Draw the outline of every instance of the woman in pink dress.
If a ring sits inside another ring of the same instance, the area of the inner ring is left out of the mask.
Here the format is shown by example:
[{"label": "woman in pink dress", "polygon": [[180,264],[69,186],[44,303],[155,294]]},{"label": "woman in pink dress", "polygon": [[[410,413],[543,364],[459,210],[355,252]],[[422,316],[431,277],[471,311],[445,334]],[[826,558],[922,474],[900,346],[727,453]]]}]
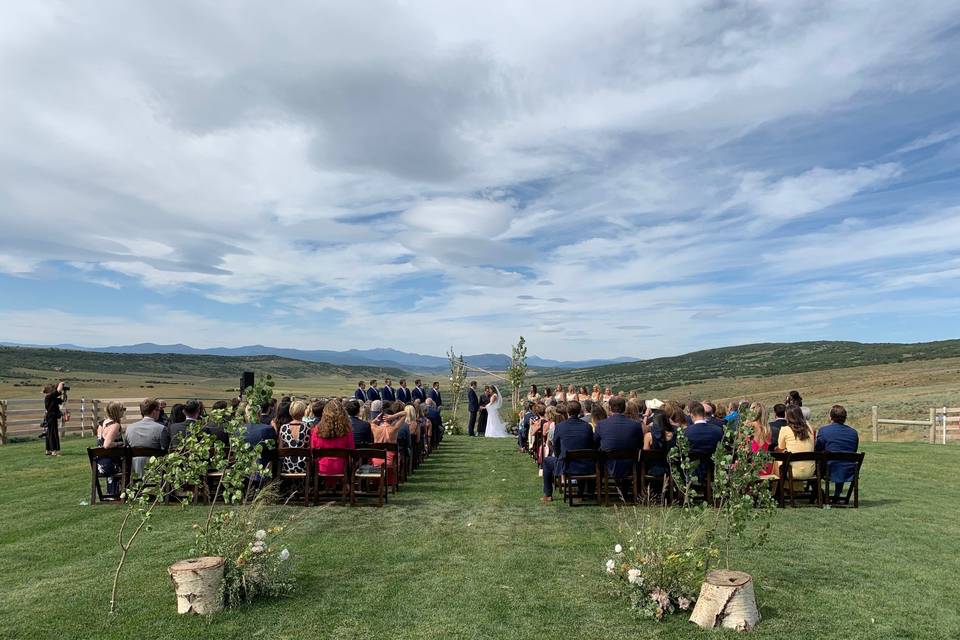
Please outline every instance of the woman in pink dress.
[{"label": "woman in pink dress", "polygon": [[[763,404],[759,402],[753,402],[749,408],[749,419],[746,425],[751,429],[753,436],[750,443],[751,449],[751,453],[755,454],[761,451],[769,451],[771,448],[771,431],[768,421],[768,414],[767,410]],[[761,476],[766,476],[773,473],[773,461],[764,466],[760,473]]]},{"label": "woman in pink dress", "polygon": [[[355,444],[350,420],[340,402],[331,399],[323,407],[322,414],[317,423],[311,431],[310,446],[314,449],[355,449]],[[319,476],[334,476],[343,475],[345,468],[345,462],[342,458],[324,457],[317,461]],[[328,488],[336,485],[336,478],[327,478],[325,482]]]}]

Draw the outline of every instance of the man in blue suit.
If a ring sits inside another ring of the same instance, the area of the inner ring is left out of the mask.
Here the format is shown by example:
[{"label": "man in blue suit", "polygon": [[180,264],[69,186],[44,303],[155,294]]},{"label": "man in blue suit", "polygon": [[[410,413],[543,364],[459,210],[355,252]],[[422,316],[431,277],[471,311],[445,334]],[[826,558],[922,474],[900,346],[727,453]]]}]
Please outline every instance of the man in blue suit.
[{"label": "man in blue suit", "polygon": [[412,401],[420,400],[421,404],[426,402],[427,396],[425,391],[422,386],[422,382],[420,379],[416,379],[414,388],[411,392]]},{"label": "man in blue suit", "polygon": [[[610,413],[609,417],[597,423],[594,433],[594,438],[598,448],[603,451],[610,451],[620,449],[640,450],[643,446],[643,430],[641,424],[623,415],[626,408],[626,399],[614,395],[608,402]],[[612,460],[607,463],[609,473],[618,480],[627,475],[635,462],[627,460]]]},{"label": "man in blue suit", "polygon": [[396,395],[392,386],[392,382],[390,378],[386,378],[384,385],[380,391],[380,396],[382,401],[391,403],[396,401]]},{"label": "man in blue suit", "polygon": [[[846,425],[847,413],[844,407],[840,405],[834,405],[830,412],[831,423],[817,430],[815,445],[815,450],[831,453],[836,452],[847,452],[854,453],[858,451],[859,441],[858,431]],[[855,462],[835,461],[830,461],[829,466],[830,481],[835,485],[833,500],[838,501],[845,483],[852,482],[856,466]]]},{"label": "man in blue suit", "polygon": [[428,397],[433,400],[437,407],[438,412],[442,406],[442,401],[440,391],[440,386],[439,382],[434,381],[432,387],[429,391]]},{"label": "man in blue suit", "polygon": [[546,502],[552,501],[554,477],[568,473],[575,475],[580,474],[588,474],[594,469],[588,460],[577,460],[570,462],[568,466],[565,461],[565,453],[572,450],[596,448],[592,430],[589,424],[578,418],[582,410],[579,401],[571,401],[566,403],[568,415],[575,416],[556,425],[552,442],[555,455],[547,457],[543,463],[543,481],[544,495],[542,500]]},{"label": "man in blue suit", "polygon": [[358,383],[358,387],[354,393],[354,398],[362,404],[366,401],[366,397],[365,382],[361,380]]},{"label": "man in blue suit", "polygon": [[396,399],[406,404],[410,404],[412,401],[411,393],[409,388],[407,388],[406,380],[402,377],[399,381],[399,387],[396,391]]},{"label": "man in blue suit", "polygon": [[473,437],[479,410],[479,398],[476,392],[477,382],[475,381],[470,381],[467,393],[469,418],[468,423],[468,436]]},{"label": "man in blue suit", "polygon": [[377,380],[373,378],[370,382],[366,392],[366,397],[367,401],[372,402],[376,400],[381,400],[380,394],[377,389]]},{"label": "man in blue suit", "polygon": [[442,420],[438,409],[430,398],[426,400],[427,411],[427,417],[431,424],[434,447],[441,441],[443,433]]},{"label": "man in blue suit", "polygon": [[373,436],[372,429],[369,422],[359,419],[360,406],[360,402],[356,400],[352,400],[346,403],[346,411],[350,419],[355,445],[357,448],[373,444]]},{"label": "man in blue suit", "polygon": [[[718,444],[722,440],[724,432],[721,427],[708,423],[703,405],[699,403],[695,403],[690,412],[693,419],[693,424],[685,429],[684,433],[688,441],[690,454],[703,454],[712,456]],[[702,483],[705,479],[710,463],[703,460],[694,473]]]}]

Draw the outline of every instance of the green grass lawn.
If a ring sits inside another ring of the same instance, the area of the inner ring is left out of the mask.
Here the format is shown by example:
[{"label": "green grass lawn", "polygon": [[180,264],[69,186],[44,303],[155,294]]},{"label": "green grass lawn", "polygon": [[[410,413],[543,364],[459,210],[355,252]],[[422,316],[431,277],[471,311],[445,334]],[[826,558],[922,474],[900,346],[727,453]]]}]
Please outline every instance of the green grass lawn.
[{"label": "green grass lawn", "polygon": [[[678,616],[663,624],[636,619],[624,601],[614,598],[602,565],[618,538],[614,509],[539,504],[540,482],[529,459],[514,452],[510,442],[451,437],[385,508],[313,508],[286,540],[296,560],[297,590],[290,596],[223,613],[209,620],[178,615],[165,567],[187,555],[192,539],[188,525],[202,516],[198,509],[167,508],[133,551],[122,585],[121,614],[108,616],[109,586],[117,555],[115,536],[122,509],[111,506],[79,506],[88,496],[87,440],[67,439],[62,458],[44,458],[38,441],[0,447],[0,638],[605,638],[712,638]],[[960,448],[917,444],[867,444],[859,510],[786,509],[777,513],[770,542],[764,553],[740,556],[737,566],[755,575],[763,621],[752,638],[960,638],[960,610],[955,577],[960,573],[960,483],[954,474]]]}]

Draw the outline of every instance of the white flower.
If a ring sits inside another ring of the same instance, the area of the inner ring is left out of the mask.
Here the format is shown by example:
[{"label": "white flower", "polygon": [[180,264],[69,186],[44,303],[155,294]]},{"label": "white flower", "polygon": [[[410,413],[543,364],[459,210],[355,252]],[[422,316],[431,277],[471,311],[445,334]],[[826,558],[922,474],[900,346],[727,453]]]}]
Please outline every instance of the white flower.
[{"label": "white flower", "polygon": [[616,562],[612,559],[608,559],[605,566],[606,566],[606,571],[612,575],[615,571]]},{"label": "white flower", "polygon": [[280,561],[284,561],[288,560],[290,556],[290,552],[287,548],[283,548],[279,555],[279,557]]},{"label": "white flower", "polygon": [[679,606],[681,610],[687,610],[692,602],[685,597],[681,596],[677,600]]},{"label": "white flower", "polygon": [[261,553],[265,551],[266,547],[265,543],[261,541],[257,541],[251,545],[251,550],[255,553]]},{"label": "white flower", "polygon": [[621,545],[620,544],[616,544],[614,548],[615,553],[619,554],[622,553],[623,549]]},{"label": "white flower", "polygon": [[641,576],[641,570],[634,568],[628,570],[627,576],[629,583],[639,585],[643,585],[643,579]]},{"label": "white flower", "polygon": [[255,539],[259,541],[261,541],[265,539],[267,535],[266,531],[262,529],[255,531]]}]

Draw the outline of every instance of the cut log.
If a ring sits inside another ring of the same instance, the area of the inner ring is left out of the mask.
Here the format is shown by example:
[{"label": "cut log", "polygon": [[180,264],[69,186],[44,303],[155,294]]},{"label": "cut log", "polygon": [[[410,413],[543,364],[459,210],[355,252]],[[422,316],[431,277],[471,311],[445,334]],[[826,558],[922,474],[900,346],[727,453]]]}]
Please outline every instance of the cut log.
[{"label": "cut log", "polygon": [[222,587],[224,572],[224,557],[201,557],[180,561],[170,566],[168,570],[176,592],[178,613],[212,614],[223,610]]},{"label": "cut log", "polygon": [[711,629],[719,627],[741,631],[748,631],[754,628],[761,618],[756,603],[752,578],[748,573],[725,570],[717,570],[709,573],[702,585],[700,594],[690,620],[702,628]]}]

